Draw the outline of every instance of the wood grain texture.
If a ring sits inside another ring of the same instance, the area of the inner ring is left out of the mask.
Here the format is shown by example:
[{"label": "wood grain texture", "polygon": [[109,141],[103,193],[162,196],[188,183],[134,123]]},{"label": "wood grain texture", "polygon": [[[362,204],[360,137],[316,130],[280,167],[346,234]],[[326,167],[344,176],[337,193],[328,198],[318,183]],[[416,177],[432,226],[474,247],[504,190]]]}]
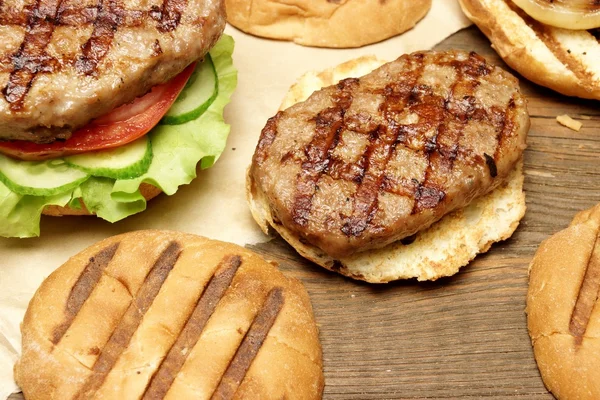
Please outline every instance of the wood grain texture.
[{"label": "wood grain texture", "polygon": [[[528,210],[516,233],[508,241],[494,245],[488,253],[479,257],[457,275],[431,283],[399,282],[386,285],[373,285],[349,280],[304,261],[280,238],[251,248],[267,258],[279,262],[284,273],[302,280],[310,293],[323,347],[326,385],[324,399],[553,399],[544,387],[536,366],[526,326],[525,308],[528,265],[541,240],[567,226],[576,212],[590,207],[600,201],[600,103],[565,97],[522,80],[522,89],[528,98],[532,124],[525,156],[525,186]],[[457,48],[476,51],[494,63],[507,68],[490,46],[489,41],[473,27],[455,34],[437,47],[441,49]],[[555,116],[566,113],[584,123],[582,131],[574,132],[556,123]],[[15,394],[11,399],[23,399]]]}]

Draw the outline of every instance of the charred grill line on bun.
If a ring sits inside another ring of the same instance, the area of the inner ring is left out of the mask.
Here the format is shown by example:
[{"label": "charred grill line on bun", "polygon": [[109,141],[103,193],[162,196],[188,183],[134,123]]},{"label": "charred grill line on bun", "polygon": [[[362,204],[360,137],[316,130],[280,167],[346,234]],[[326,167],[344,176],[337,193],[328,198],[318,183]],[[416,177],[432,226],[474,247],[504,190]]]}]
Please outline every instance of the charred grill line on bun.
[{"label": "charred grill line on bun", "polygon": [[267,336],[282,308],[285,300],[282,287],[274,287],[268,294],[266,299],[251,325],[236,353],[222,377],[215,391],[211,397],[213,399],[232,399],[244,378],[249,368],[263,344]]},{"label": "charred grill line on bun", "polygon": [[[139,398],[147,399],[200,398],[318,399],[323,391],[322,356],[308,295],[300,282],[283,276],[272,263],[241,247],[188,234],[164,231],[137,231],[106,239],[70,259],[44,282],[32,300],[22,325],[23,343],[22,357],[15,368],[15,378],[28,399]],[[62,338],[56,339],[58,331]]]},{"label": "charred grill line on bun", "polygon": [[189,351],[197,342],[208,320],[213,313],[222,297],[231,284],[235,274],[242,263],[241,257],[237,255],[227,255],[223,259],[198,301],[194,310],[176,341],[167,354],[151,381],[142,398],[143,400],[158,399],[164,398],[177,374],[187,358]]},{"label": "charred grill line on bun", "polygon": [[599,302],[600,296],[600,225],[597,231],[597,237],[591,254],[585,269],[585,274],[579,290],[569,323],[569,331],[576,339],[576,344],[581,344],[591,321],[592,316],[595,305]]},{"label": "charred grill line on bun", "polygon": [[113,368],[119,358],[128,345],[131,338],[140,325],[145,314],[152,305],[162,286],[172,270],[173,270],[182,250],[181,246],[175,241],[169,244],[156,261],[149,273],[113,332],[109,340],[101,351],[92,369],[92,373],[74,397],[81,400],[91,398],[98,389],[104,382],[106,377]]},{"label": "charred grill line on bun", "polygon": [[75,4],[74,0],[34,0],[24,4],[16,0],[5,0],[0,5],[0,138],[0,236],[30,237],[39,235],[39,215],[43,212],[52,215],[70,215],[93,214],[112,222],[145,209],[146,201],[162,191],[170,195],[195,177],[194,167],[200,160],[203,168],[210,167],[224,149],[224,142],[229,130],[222,120],[222,112],[236,84],[236,72],[232,66],[233,40],[227,36],[220,38],[225,25],[224,0],[165,0],[160,4],[148,5],[137,0],[123,1],[92,0]]},{"label": "charred grill line on bun", "polygon": [[590,400],[600,398],[600,372],[598,368],[600,307],[600,203],[590,209],[577,213],[568,227],[548,238],[541,243],[529,267],[529,283],[526,312],[528,329],[536,361],[544,383],[557,399],[581,399]]},{"label": "charred grill line on bun", "polygon": [[66,303],[65,316],[65,320],[53,330],[52,343],[57,345],[72,324],[74,319],[79,312],[84,303],[88,298],[100,279],[104,271],[112,259],[119,246],[118,242],[103,249],[94,256],[90,258],[88,263],[75,284],[71,289],[70,294]]}]

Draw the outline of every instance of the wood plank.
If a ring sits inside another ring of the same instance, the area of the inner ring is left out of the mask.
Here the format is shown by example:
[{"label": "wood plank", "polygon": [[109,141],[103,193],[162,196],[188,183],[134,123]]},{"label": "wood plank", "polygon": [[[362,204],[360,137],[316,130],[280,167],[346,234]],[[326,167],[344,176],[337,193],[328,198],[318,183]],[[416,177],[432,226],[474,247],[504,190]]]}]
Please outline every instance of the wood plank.
[{"label": "wood plank", "polygon": [[[550,235],[566,227],[575,213],[600,201],[600,109],[597,102],[564,97],[523,80],[521,86],[528,99],[532,122],[525,158],[525,183],[528,211],[518,230],[509,240],[494,246],[455,276],[428,283],[409,281],[378,285],[355,282],[304,261],[280,238],[251,248],[268,258],[278,261],[286,274],[301,279],[310,293],[322,340],[326,383],[324,399],[387,399],[396,398],[429,399],[487,398],[502,399],[553,399],[542,383],[534,359],[526,326],[525,305],[528,265],[539,243]],[[495,63],[505,67],[484,36],[474,26],[456,34],[439,45],[439,49],[457,48],[476,51]],[[554,117],[566,113],[575,118],[584,118],[582,132],[575,132],[557,124]],[[19,394],[10,399],[23,399]]]}]

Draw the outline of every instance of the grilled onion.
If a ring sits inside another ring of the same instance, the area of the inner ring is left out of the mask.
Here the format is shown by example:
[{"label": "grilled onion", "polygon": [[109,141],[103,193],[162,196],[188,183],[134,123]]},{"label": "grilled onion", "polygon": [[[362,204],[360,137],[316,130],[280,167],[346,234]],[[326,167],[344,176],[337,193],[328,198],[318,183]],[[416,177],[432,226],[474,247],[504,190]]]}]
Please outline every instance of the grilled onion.
[{"label": "grilled onion", "polygon": [[514,3],[535,19],[545,24],[567,29],[581,30],[586,29],[591,29],[600,27],[600,2],[597,0],[513,0]]}]

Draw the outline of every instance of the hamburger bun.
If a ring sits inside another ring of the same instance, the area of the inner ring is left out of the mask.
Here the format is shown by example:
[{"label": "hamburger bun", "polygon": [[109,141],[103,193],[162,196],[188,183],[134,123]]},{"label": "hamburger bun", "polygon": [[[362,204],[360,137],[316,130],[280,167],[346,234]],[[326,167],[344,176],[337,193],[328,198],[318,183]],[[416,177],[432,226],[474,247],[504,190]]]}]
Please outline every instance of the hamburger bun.
[{"label": "hamburger bun", "polygon": [[458,0],[468,18],[472,20],[491,41],[494,48],[506,63],[526,78],[537,84],[547,87],[565,95],[600,100],[600,43],[591,31],[562,29],[546,25],[531,18],[509,0]]},{"label": "hamburger bun", "polygon": [[598,365],[600,358],[600,302],[599,298],[600,284],[600,204],[589,210],[577,214],[569,227],[557,233],[543,242],[537,251],[530,265],[530,274],[527,307],[528,327],[537,364],[546,387],[559,399],[578,399],[583,400],[600,398],[600,369]]},{"label": "hamburger bun", "polygon": [[[468,206],[448,214],[427,229],[419,232],[413,237],[398,241],[379,249],[363,251],[347,257],[332,257],[299,237],[280,223],[276,223],[264,193],[254,187],[249,171],[247,178],[247,197],[253,217],[265,233],[277,232],[304,257],[323,267],[354,279],[362,280],[372,283],[383,283],[400,279],[434,280],[457,273],[460,267],[465,266],[479,253],[486,252],[493,243],[509,238],[517,227],[526,210],[523,185],[522,159],[511,173],[508,181],[486,195],[475,200]],[[344,63],[319,73],[310,72],[301,77],[289,90],[281,106],[281,110],[306,99],[316,90],[352,76],[361,76],[386,63],[371,56],[365,56]]]},{"label": "hamburger bun", "polygon": [[238,246],[184,233],[148,230],[129,233],[105,239],[71,258],[44,281],[29,304],[22,326],[22,355],[15,367],[15,378],[27,399],[141,398],[146,399],[206,399],[210,398],[319,399],[323,390],[322,355],[309,297],[299,280],[287,278],[273,265],[250,251]]},{"label": "hamburger bun", "polygon": [[[91,216],[96,214],[89,211],[81,199],[81,208],[76,209],[69,206],[65,206],[49,205],[44,208],[42,212],[43,215],[54,216],[58,217],[63,216]],[[139,189],[142,196],[148,201],[159,195],[162,191],[158,188],[152,185],[146,183],[142,183]]]},{"label": "hamburger bun", "polygon": [[267,38],[292,41],[305,46],[340,48],[358,47],[381,41],[409,30],[426,15],[431,6],[431,0],[354,0],[324,1],[294,0],[290,2],[262,0],[226,0],[228,22],[235,27],[247,33]]}]

